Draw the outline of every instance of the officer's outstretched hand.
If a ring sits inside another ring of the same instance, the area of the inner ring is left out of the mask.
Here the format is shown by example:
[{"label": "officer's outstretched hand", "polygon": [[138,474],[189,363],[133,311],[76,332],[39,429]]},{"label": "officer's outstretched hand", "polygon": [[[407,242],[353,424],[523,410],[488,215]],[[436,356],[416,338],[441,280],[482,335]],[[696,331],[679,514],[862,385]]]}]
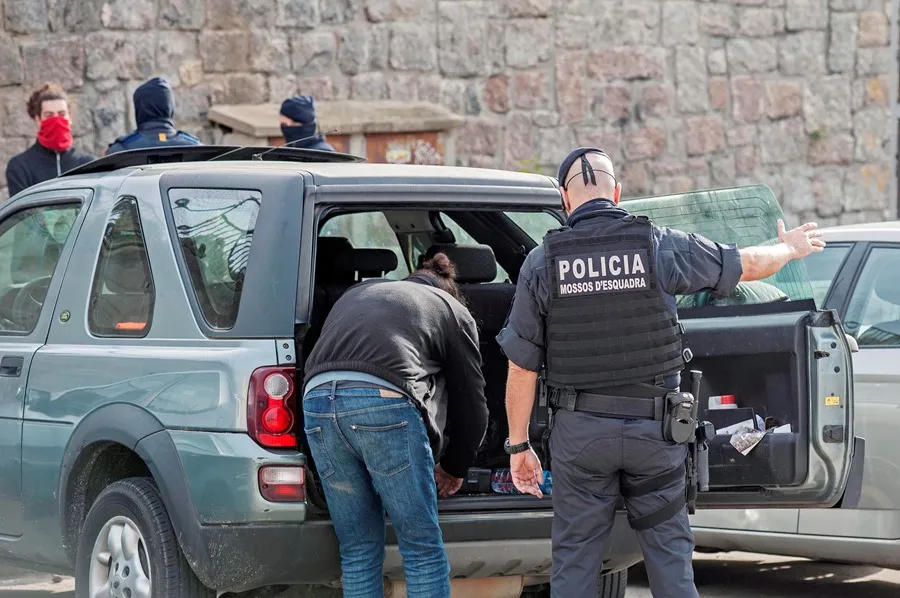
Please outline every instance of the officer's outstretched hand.
[{"label": "officer's outstretched hand", "polygon": [[532,495],[541,499],[543,495],[539,486],[544,480],[542,465],[538,457],[532,448],[527,451],[511,455],[511,475],[513,483],[517,490],[523,493]]},{"label": "officer's outstretched hand", "polygon": [[785,231],[785,226],[783,220],[779,219],[777,223],[778,237],[779,241],[784,244],[790,249],[793,259],[801,259],[814,252],[819,252],[824,250],[825,246],[825,241],[821,238],[821,233],[815,230],[818,224],[812,222],[803,224],[789,231]]}]

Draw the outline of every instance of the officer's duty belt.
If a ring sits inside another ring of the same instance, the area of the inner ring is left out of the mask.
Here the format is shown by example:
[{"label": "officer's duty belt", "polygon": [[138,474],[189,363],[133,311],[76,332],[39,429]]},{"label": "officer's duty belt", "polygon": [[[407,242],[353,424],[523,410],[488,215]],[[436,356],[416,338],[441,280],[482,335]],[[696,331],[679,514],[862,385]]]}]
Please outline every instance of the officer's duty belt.
[{"label": "officer's duty belt", "polygon": [[661,421],[664,415],[665,397],[644,398],[606,395],[584,392],[575,392],[574,401],[566,399],[565,394],[560,402],[560,407],[573,411],[579,411],[592,413],[612,418],[627,419],[643,419]]}]

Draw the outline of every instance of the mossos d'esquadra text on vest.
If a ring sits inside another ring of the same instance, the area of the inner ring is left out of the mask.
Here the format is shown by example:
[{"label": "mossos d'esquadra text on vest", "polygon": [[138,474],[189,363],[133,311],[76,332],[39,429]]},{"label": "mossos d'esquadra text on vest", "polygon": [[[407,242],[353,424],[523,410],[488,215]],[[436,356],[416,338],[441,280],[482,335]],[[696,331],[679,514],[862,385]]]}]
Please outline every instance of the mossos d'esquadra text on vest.
[{"label": "mossos d'esquadra text on vest", "polygon": [[560,296],[568,296],[597,293],[617,292],[649,288],[646,272],[648,253],[643,250],[622,250],[554,258],[554,265],[558,278],[558,292]]}]

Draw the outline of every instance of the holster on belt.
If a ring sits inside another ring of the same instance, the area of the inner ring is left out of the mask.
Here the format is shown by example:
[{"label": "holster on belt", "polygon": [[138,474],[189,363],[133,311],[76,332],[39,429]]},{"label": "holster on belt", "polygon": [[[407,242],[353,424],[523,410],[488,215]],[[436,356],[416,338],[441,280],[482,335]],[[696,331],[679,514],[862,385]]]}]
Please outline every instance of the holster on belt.
[{"label": "holster on belt", "polygon": [[697,403],[695,397],[692,393],[674,391],[666,394],[663,421],[663,437],[669,442],[675,444],[682,444],[688,442],[694,438],[696,429],[696,423]]},{"label": "holster on belt", "polygon": [[551,463],[550,438],[552,433],[554,414],[554,406],[551,400],[551,390],[547,383],[546,374],[546,369],[543,367],[539,374],[538,381],[536,418],[538,426],[542,429],[541,442],[541,446],[544,458],[544,465],[547,469],[551,469]]},{"label": "holster on belt", "polygon": [[[692,410],[693,430],[686,459],[686,501],[689,514],[694,514],[698,492],[709,491],[708,441],[715,435],[715,427],[708,421],[698,422],[698,404],[695,399]],[[699,397],[702,372],[698,370],[690,370],[692,396]]]}]

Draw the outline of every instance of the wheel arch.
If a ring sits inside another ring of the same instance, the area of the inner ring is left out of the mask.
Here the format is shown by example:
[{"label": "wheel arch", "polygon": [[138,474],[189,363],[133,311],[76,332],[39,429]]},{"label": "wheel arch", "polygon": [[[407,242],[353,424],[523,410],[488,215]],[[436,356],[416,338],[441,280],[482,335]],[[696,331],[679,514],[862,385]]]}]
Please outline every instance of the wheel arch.
[{"label": "wheel arch", "polygon": [[105,486],[119,478],[119,472],[110,466],[115,463],[122,463],[132,471],[143,468],[143,476],[149,473],[146,463],[134,452],[138,442],[144,437],[164,429],[161,423],[150,413],[134,405],[122,403],[115,403],[99,407],[82,418],[75,428],[66,446],[61,467],[59,486],[59,519],[63,546],[69,562],[74,566],[78,532],[94,499]]},{"label": "wheel arch", "polygon": [[176,534],[177,539],[189,564],[204,583],[211,581],[206,573],[209,561],[208,552],[202,540],[200,525],[195,512],[176,447],[165,427],[154,415],[138,406],[127,403],[112,403],[96,409],[84,417],[76,427],[66,447],[61,468],[59,492],[59,517],[63,547],[70,564],[74,567],[79,533],[92,504],[102,490],[115,481],[130,477],[150,477],[156,484]]}]

